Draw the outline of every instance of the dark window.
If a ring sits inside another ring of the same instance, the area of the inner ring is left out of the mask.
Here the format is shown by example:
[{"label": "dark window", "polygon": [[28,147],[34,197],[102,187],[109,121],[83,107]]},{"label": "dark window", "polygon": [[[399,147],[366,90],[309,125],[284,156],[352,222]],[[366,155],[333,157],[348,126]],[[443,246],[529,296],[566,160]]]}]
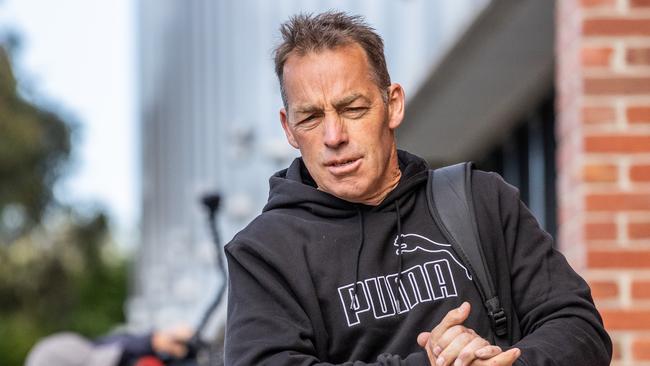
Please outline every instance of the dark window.
[{"label": "dark window", "polygon": [[541,226],[548,232],[555,237],[557,232],[556,201],[555,126],[554,99],[552,94],[529,115],[521,120],[503,142],[494,148],[485,159],[477,162],[477,166],[481,169],[497,172],[502,175],[507,182],[519,188],[522,199],[535,215]]}]

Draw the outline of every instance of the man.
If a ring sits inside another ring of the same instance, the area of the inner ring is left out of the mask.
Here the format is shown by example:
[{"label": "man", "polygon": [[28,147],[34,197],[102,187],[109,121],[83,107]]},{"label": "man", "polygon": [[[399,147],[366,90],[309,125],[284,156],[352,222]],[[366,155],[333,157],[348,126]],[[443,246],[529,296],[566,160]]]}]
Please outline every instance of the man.
[{"label": "man", "polygon": [[438,365],[609,365],[612,345],[591,299],[588,286],[551,247],[552,238],[542,231],[518,197],[518,192],[495,174],[475,171],[472,186],[480,238],[487,251],[486,261],[497,273],[496,283],[504,306],[508,310],[509,350],[497,347],[480,295],[465,264],[454,254],[426,208],[427,166],[423,160],[396,148],[394,135],[404,116],[404,91],[399,84],[391,83],[384,58],[382,40],[361,18],[328,11],[320,15],[296,15],[281,27],[283,42],[276,50],[275,62],[284,104],[279,117],[289,143],[300,151],[302,156],[270,179],[270,196],[262,214],[225,246],[229,267],[229,303],[225,351],[226,365],[311,365],[315,364]]}]

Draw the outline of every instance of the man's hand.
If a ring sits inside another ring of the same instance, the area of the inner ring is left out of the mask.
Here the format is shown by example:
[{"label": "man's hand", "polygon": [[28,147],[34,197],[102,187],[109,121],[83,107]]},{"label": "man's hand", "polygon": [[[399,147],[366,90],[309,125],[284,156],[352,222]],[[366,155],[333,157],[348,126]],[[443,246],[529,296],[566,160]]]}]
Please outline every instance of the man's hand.
[{"label": "man's hand", "polygon": [[503,353],[500,347],[491,345],[472,330],[461,325],[468,317],[470,310],[470,304],[465,302],[458,308],[450,311],[436,327],[430,332],[421,333],[417,339],[419,345],[426,349],[431,365],[440,366],[446,365],[463,366],[469,365],[476,366],[490,365],[495,366],[508,366],[513,364],[520,354],[519,349],[513,348]]},{"label": "man's hand", "polygon": [[151,341],[153,350],[157,353],[169,355],[179,359],[184,357],[187,353],[187,342],[193,334],[193,330],[186,326],[179,326],[168,330],[160,331],[156,331],[152,334]]}]

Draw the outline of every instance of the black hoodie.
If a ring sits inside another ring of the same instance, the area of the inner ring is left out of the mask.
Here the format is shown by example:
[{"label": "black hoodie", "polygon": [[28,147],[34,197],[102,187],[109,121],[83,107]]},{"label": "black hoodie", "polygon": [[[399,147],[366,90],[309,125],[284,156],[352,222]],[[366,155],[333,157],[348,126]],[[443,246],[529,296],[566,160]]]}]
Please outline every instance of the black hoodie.
[{"label": "black hoodie", "polygon": [[[427,165],[423,160],[400,150],[399,161],[402,177],[397,187],[377,206],[350,203],[318,190],[301,160],[297,158],[289,168],[275,174],[270,180],[270,196],[262,214],[236,236],[225,248],[229,267],[229,297],[225,352],[226,365],[305,365],[324,364],[429,365],[426,354],[416,343],[419,332],[431,330],[447,312],[468,300],[472,306],[470,316],[463,324],[487,339],[492,339],[489,321],[469,271],[454,253],[431,217],[426,204]],[[611,342],[594,307],[587,284],[572,270],[561,254],[551,248],[552,240],[540,227],[519,199],[517,191],[495,174],[475,171],[472,186],[480,236],[486,251],[488,266],[494,269],[498,290],[509,317],[511,341],[523,351],[517,365],[608,365],[611,358]]]}]

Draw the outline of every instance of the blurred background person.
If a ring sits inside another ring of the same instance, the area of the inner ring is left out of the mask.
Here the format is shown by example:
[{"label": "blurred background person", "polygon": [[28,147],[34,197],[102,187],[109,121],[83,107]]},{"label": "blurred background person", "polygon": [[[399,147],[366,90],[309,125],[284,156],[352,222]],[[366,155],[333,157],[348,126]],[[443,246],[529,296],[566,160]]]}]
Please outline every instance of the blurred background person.
[{"label": "blurred background person", "polygon": [[147,356],[155,356],[165,360],[183,359],[188,353],[187,342],[194,332],[188,327],[177,327],[172,329],[155,331],[151,333],[140,335],[125,333],[116,333],[91,341],[75,333],[64,332],[51,335],[39,341],[31,350],[26,360],[26,366],[128,366],[135,365]]}]

